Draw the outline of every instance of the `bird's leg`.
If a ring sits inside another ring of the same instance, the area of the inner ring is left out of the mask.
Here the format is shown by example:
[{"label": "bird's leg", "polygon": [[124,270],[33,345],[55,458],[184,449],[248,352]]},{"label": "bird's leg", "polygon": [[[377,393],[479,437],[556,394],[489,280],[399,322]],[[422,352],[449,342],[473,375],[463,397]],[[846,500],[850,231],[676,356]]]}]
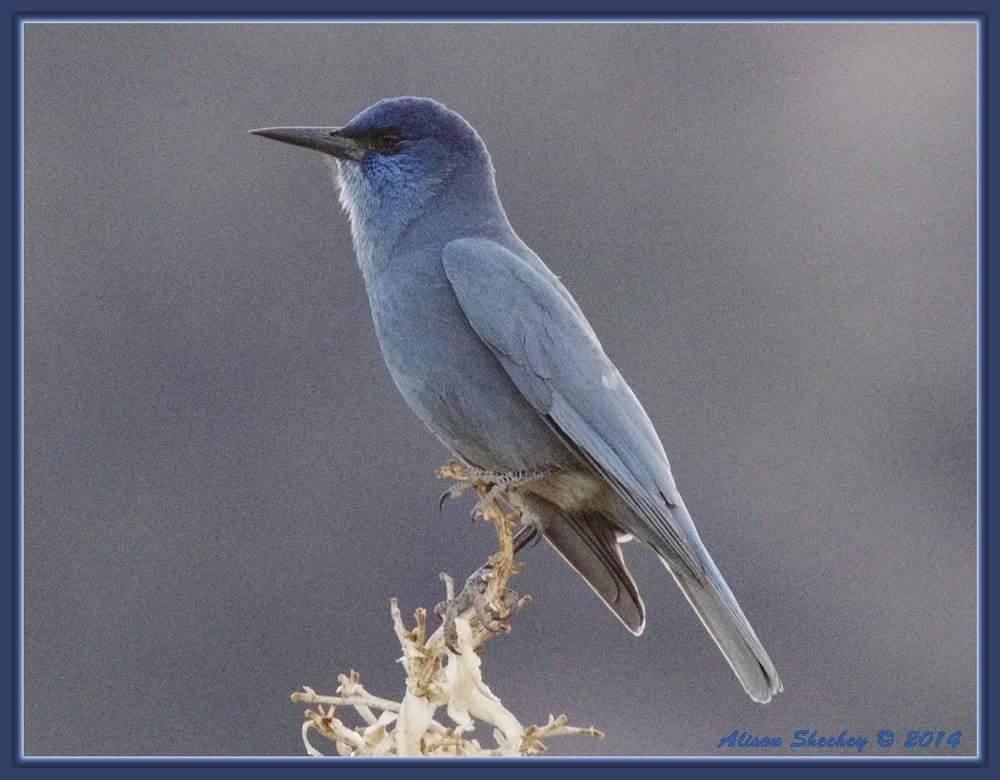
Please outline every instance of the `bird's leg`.
[{"label": "bird's leg", "polygon": [[446,500],[457,498],[463,494],[470,488],[476,488],[480,495],[480,499],[472,509],[473,518],[485,515],[485,508],[488,503],[502,500],[512,509],[506,499],[505,493],[508,488],[520,486],[553,473],[556,469],[549,467],[530,469],[523,469],[511,472],[496,472],[470,467],[463,466],[454,460],[450,460],[445,466],[438,470],[437,477],[454,479],[454,484],[443,493],[439,500],[439,512]]},{"label": "bird's leg", "polygon": [[524,469],[512,472],[499,473],[495,472],[481,472],[477,479],[479,483],[490,486],[484,495],[480,490],[481,499],[473,509],[473,516],[485,515],[485,507],[491,502],[502,500],[511,511],[516,511],[507,499],[507,491],[512,488],[516,488],[550,475],[556,470],[550,467],[542,467],[533,469]]}]

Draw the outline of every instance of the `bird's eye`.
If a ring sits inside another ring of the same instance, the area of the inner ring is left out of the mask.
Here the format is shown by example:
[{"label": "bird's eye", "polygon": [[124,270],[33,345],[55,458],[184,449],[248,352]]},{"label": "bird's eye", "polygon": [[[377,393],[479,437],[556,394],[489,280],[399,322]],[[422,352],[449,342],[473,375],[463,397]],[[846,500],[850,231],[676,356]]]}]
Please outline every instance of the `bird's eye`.
[{"label": "bird's eye", "polygon": [[367,131],[357,136],[357,140],[361,142],[367,149],[378,154],[395,154],[401,151],[401,136],[399,132],[392,128]]}]

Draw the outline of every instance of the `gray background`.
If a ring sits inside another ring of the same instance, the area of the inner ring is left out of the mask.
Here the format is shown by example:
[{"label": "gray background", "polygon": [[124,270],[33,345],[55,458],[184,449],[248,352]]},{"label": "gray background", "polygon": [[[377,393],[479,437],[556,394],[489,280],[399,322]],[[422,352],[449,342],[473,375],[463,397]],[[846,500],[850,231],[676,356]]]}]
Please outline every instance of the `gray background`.
[{"label": "gray background", "polygon": [[247,135],[248,128],[286,124],[341,124],[375,99],[402,94],[433,95],[470,119],[492,151],[501,196],[515,229],[567,283],[657,427],[701,533],[777,665],[787,690],[766,707],[750,701],[655,556],[631,544],[626,552],[649,608],[647,633],[634,639],[546,544],[530,550],[514,587],[536,599],[484,653],[486,682],[525,723],[561,712],[606,731],[606,740],[551,739],[551,754],[715,755],[719,739],[736,728],[789,740],[796,729],[867,735],[872,756],[877,729],[894,729],[897,754],[906,730],[963,730],[960,754],[976,751],[976,30],[971,24],[679,25],[28,25],[25,31],[25,751],[30,754],[301,755],[300,710],[288,697],[303,684],[332,694],[338,673],[357,668],[374,693],[399,697],[403,681],[387,603],[397,595],[406,613],[441,600],[440,570],[464,578],[494,549],[491,528],[469,522],[470,498],[436,511],[445,452],[399,398],[377,349],[362,282],[328,170],[318,155]]}]

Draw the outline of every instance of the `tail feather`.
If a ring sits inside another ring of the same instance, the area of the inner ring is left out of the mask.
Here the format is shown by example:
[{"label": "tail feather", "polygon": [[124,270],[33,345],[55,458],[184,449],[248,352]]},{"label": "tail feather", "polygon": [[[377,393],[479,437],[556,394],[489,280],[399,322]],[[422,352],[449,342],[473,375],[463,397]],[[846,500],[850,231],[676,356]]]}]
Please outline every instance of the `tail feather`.
[{"label": "tail feather", "polygon": [[562,514],[559,519],[546,527],[545,538],[584,579],[631,633],[639,636],[645,628],[645,608],[635,583],[625,564],[615,529],[601,515]]},{"label": "tail feather", "polygon": [[[756,701],[765,703],[784,689],[774,665],[741,609],[735,597],[688,519],[682,526],[685,532],[681,538],[687,554],[681,556],[668,539],[646,536],[645,540],[655,550],[721,651],[747,693]],[[620,545],[623,540],[621,528],[628,528],[636,524],[615,522],[613,514],[591,510],[570,512],[539,496],[524,492],[522,496],[524,507],[544,531],[544,537],[583,578],[626,627],[635,635],[641,634],[645,626],[645,609],[636,585],[624,562]],[[674,509],[679,513],[687,511],[680,505]]]},{"label": "tail feather", "polygon": [[544,537],[553,547],[581,576],[631,633],[638,635],[642,633],[645,625],[645,609],[636,585],[624,562],[616,529],[602,514],[593,511],[568,512],[542,497],[525,492],[520,498],[529,515],[544,531]]},{"label": "tail feather", "polygon": [[673,565],[661,555],[661,560],[670,572],[702,622],[720,649],[746,691],[755,701],[766,703],[777,693],[783,691],[783,685],[771,660],[718,569],[707,552],[702,548],[700,556],[704,566],[703,578],[698,577],[685,567]]}]

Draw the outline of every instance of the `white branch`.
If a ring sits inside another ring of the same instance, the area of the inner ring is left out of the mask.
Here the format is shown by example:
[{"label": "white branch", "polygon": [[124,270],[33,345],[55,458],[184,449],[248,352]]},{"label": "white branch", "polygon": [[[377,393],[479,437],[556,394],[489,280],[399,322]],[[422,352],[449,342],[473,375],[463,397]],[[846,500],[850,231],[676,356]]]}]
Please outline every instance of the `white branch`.
[{"label": "white branch", "polygon": [[[566,726],[566,716],[553,717],[543,726],[523,726],[483,681],[482,661],[477,652],[498,627],[482,625],[491,613],[508,615],[525,604],[529,597],[519,598],[506,588],[508,580],[518,569],[513,560],[512,531],[519,518],[509,515],[488,496],[489,486],[481,485],[452,462],[438,474],[458,480],[460,485],[476,488],[482,500],[479,512],[495,524],[500,551],[490,559],[490,570],[477,605],[454,618],[452,643],[457,653],[447,646],[444,624],[426,638],[426,611],[415,610],[415,628],[407,629],[395,598],[390,606],[394,630],[402,649],[401,662],[406,672],[406,690],[400,702],[373,696],[361,685],[358,673],[339,676],[338,696],[318,695],[311,687],[292,694],[291,700],[317,706],[306,712],[301,734],[308,755],[324,755],[309,742],[309,730],[315,730],[335,742],[338,753],[344,756],[447,756],[496,756],[533,755],[546,751],[541,739],[562,735],[604,736],[597,729]],[[475,729],[477,720],[491,725],[496,747],[483,748],[478,741],[464,736]],[[352,729],[335,715],[337,708],[350,708],[364,724]],[[455,597],[452,578],[442,574],[449,602]],[[450,728],[434,718],[441,707],[455,725]]]}]

